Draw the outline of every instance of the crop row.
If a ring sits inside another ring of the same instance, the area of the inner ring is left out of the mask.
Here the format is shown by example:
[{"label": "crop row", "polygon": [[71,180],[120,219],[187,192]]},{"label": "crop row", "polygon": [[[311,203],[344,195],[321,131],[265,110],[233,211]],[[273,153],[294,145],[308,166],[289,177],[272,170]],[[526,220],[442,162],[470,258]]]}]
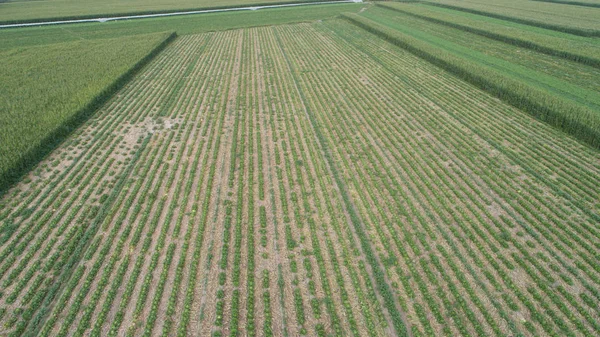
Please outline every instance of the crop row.
[{"label": "crop row", "polygon": [[[134,234],[132,243],[134,246],[136,242],[140,240],[142,231],[140,230],[141,226],[137,226],[135,230],[131,227],[131,223],[126,231],[130,233],[133,231]],[[149,212],[147,211],[142,212],[142,208],[136,207],[135,211],[132,215],[132,221],[134,221],[136,214],[142,214],[142,218],[141,224],[145,224],[148,220]],[[158,186],[161,185],[157,185],[151,188],[155,191],[150,193],[149,198],[151,198],[147,200],[155,200],[160,203],[164,208],[164,198],[156,198],[158,191]],[[136,262],[135,261],[134,274],[135,274],[139,271],[142,265],[142,261],[138,258]],[[152,227],[156,228],[157,222],[157,213],[154,213],[153,220],[151,220]],[[145,185],[143,191],[150,191],[151,181],[153,180],[149,180]],[[149,249],[150,242],[147,238],[144,242],[143,249],[145,250]],[[167,146],[170,141],[167,141],[162,151],[163,151],[160,157],[162,157],[166,155]],[[129,203],[133,202],[133,200],[137,197],[137,193],[132,193],[129,198]],[[163,169],[161,175],[159,176],[164,177],[166,172],[164,169],[170,167],[167,164]],[[156,165],[149,177],[153,177],[156,172],[157,167]],[[108,245],[101,251],[107,252],[110,246],[110,241],[108,241]],[[81,324],[78,329],[86,329],[86,324]],[[112,227],[113,237],[116,234],[115,229],[119,227]],[[109,226],[110,219],[106,222],[103,227]],[[101,259],[95,260],[96,264],[94,265],[99,265]],[[127,288],[126,294],[131,291],[129,286]],[[169,179],[169,183],[172,184],[172,175]],[[127,216],[127,212],[123,213],[121,212],[122,216]],[[116,317],[120,317],[123,315],[119,312]],[[128,236],[122,236],[121,239],[124,240]],[[108,298],[107,302],[112,302],[112,299]],[[89,320],[85,319],[82,323],[86,323]],[[87,279],[93,279],[93,274]],[[79,297],[81,295],[85,296],[85,293],[80,293]],[[130,281],[129,284],[133,284]],[[173,135],[170,136],[173,137]]]}]

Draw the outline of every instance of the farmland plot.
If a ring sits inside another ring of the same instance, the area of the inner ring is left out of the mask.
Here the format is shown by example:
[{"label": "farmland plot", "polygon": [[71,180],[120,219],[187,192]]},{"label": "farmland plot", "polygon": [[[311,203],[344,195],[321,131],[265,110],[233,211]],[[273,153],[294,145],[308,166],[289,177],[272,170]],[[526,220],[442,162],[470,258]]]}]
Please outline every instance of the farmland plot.
[{"label": "farmland plot", "polygon": [[[338,152],[337,160],[359,209],[362,201],[365,225],[372,224],[370,236],[379,246],[393,284],[397,284],[400,302],[414,320],[411,325],[426,334],[503,335],[520,333],[553,334],[562,331],[593,335],[597,328],[594,295],[597,291],[594,255],[598,247],[595,224],[598,218],[597,170],[599,161],[596,153],[582,147],[571,148],[560,134],[531,120],[525,116],[398,49],[342,24],[328,23],[329,30],[317,25],[315,32],[297,29],[288,35],[298,51],[310,47],[317,56],[308,62],[297,55],[297,68],[317,114],[317,118]],[[593,155],[589,160],[577,161],[570,156]],[[547,313],[556,318],[549,327]],[[574,163],[567,168],[557,162]],[[339,66],[361,64],[360,68]],[[580,258],[591,262],[587,266]]]},{"label": "farmland plot", "polygon": [[[74,19],[94,17],[107,17],[142,14],[200,10],[220,8],[245,7],[260,5],[272,5],[291,2],[293,1],[266,0],[221,0],[217,1],[205,0],[180,0],[175,2],[167,0],[132,0],[125,2],[117,0],[94,1],[90,0],[50,0],[44,1],[11,0],[0,2],[0,23],[13,22],[50,21],[62,19]],[[311,2],[311,0],[305,0],[304,2]]]},{"label": "farmland plot", "polygon": [[128,37],[63,43],[40,47],[13,48],[0,51],[0,80],[3,84],[0,93],[0,194],[30,168],[36,164],[76,127],[90,115],[117,90],[143,65],[162,49],[175,36],[167,33],[160,33]]},{"label": "farmland plot", "polygon": [[[311,336],[568,335],[594,336],[599,333],[600,273],[598,266],[600,157],[599,153],[418,58],[342,20],[217,32],[178,38],[61,147],[0,201],[0,336],[145,335]],[[49,169],[47,162],[60,163]]]},{"label": "farmland plot", "polygon": [[3,333],[51,335],[168,335],[207,334],[218,331],[233,335],[240,329],[251,335],[311,334],[385,334],[388,324],[366,264],[355,260],[360,255],[326,165],[305,116],[301,100],[283,60],[274,32],[265,28],[181,38],[113,100],[106,108],[54,155],[62,162],[58,169],[32,174],[32,183],[20,185],[10,193],[3,208],[2,287]]},{"label": "farmland plot", "polygon": [[523,23],[534,26],[537,26],[584,36],[599,36],[600,32],[600,25],[597,19],[598,15],[598,7],[572,6],[566,4],[541,1],[513,0],[503,0],[492,3],[476,1],[435,0],[425,3],[448,8],[497,18],[506,19],[515,22]]}]

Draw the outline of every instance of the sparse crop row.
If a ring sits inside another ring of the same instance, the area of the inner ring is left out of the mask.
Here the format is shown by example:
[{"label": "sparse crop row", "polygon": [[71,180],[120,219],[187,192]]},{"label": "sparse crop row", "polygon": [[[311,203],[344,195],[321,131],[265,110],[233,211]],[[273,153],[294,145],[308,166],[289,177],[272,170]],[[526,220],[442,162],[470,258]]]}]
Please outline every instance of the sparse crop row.
[{"label": "sparse crop row", "polygon": [[[194,298],[197,269],[200,263],[201,253],[203,245],[205,230],[209,217],[209,210],[216,169],[216,160],[219,152],[225,116],[225,112],[221,111],[218,115],[211,117],[211,133],[207,143],[202,162],[202,167],[198,189],[192,208],[192,213],[196,216],[188,223],[184,241],[184,248],[181,253],[180,262],[177,268],[175,279],[177,286],[173,288],[170,297],[167,312],[168,319],[163,326],[162,335],[169,335],[174,323],[178,323],[178,334],[185,334],[187,329]],[[204,66],[201,71],[220,71],[224,72],[228,69],[219,65],[218,49],[214,50],[209,49],[211,56],[211,63]],[[215,94],[219,91],[219,86],[211,87],[207,85],[210,77],[207,77],[202,88],[211,92],[208,97],[208,110],[222,98]],[[184,271],[189,247],[193,242],[194,248],[189,264],[190,271],[187,288],[180,288]],[[185,294],[181,303],[183,312],[182,316],[178,320],[174,312],[180,292]],[[207,192],[203,195],[204,199],[200,203],[201,191],[204,187],[204,181],[206,181]],[[198,222],[198,227],[194,228],[191,224]],[[226,66],[231,67],[232,62],[226,62]],[[193,230],[197,231],[194,239],[192,236]],[[218,73],[209,73],[213,76],[219,76]],[[198,211],[196,207],[201,204],[202,208]],[[216,34],[210,42],[217,40]],[[223,48],[231,48],[226,43]],[[207,133],[206,128],[201,134]]]},{"label": "sparse crop row", "polygon": [[[106,166],[110,166],[110,160],[108,163],[109,165]],[[122,138],[118,138],[118,140],[122,140]],[[41,281],[39,281],[36,283],[41,283]],[[52,259],[49,261],[53,261],[53,259]],[[106,152],[111,152],[109,151],[108,151]],[[151,160],[150,162],[152,162]],[[105,171],[104,173],[106,173]],[[111,148],[111,150],[112,150],[112,149]],[[97,242],[97,241],[96,240],[96,242]],[[97,245],[96,244],[96,246],[97,246]],[[88,254],[88,256],[89,256],[89,255]],[[97,264],[96,263],[96,265],[97,265]],[[41,280],[41,279],[40,278],[40,280]]]},{"label": "sparse crop row", "polygon": [[[570,226],[571,226],[570,229],[565,228],[565,227],[561,222],[557,222],[556,225],[551,226],[547,227],[552,231],[553,231],[554,226],[558,226],[559,228],[563,228],[567,231],[574,229],[575,229],[580,232],[579,225],[572,222],[566,218],[565,218],[560,215],[561,210],[557,215],[560,217],[561,221],[568,221]],[[544,199],[538,198],[536,196],[536,200],[528,199],[526,199],[530,202],[532,202],[539,203],[543,205],[547,205],[547,203]],[[534,224],[539,221],[542,222],[546,221],[544,220],[537,215],[535,215],[535,211],[533,211],[532,215],[538,219],[533,219],[531,220]],[[576,237],[574,239],[584,247],[588,246],[587,245],[584,241],[582,241]],[[474,120],[476,119],[470,120],[470,125],[477,125],[476,120]],[[500,177],[507,182],[507,184],[510,179],[510,178],[502,176],[504,177]],[[506,135],[510,135],[506,129],[503,134]],[[544,230],[540,228],[542,233],[543,233],[548,230]],[[532,187],[532,191],[536,190],[536,189],[533,185]],[[480,194],[477,189],[474,189],[475,192]],[[552,219],[554,215],[550,215],[550,219]],[[568,246],[574,249],[574,248],[576,248],[571,245]],[[585,253],[581,256],[585,259]],[[548,205],[548,209],[549,209],[553,208]],[[500,188],[499,193],[503,193]],[[518,158],[521,159],[521,163],[523,163],[522,158]],[[558,237],[562,237],[562,235],[558,235]],[[564,249],[561,250],[567,253]],[[566,255],[570,257],[571,254]],[[518,159],[513,156],[512,157],[516,159]],[[558,171],[559,173],[562,171]],[[556,169],[555,172],[557,172]]]},{"label": "sparse crop row", "polygon": [[[116,145],[123,139],[119,137],[110,145],[110,149],[103,154],[103,157],[98,160],[80,160],[73,163],[91,163],[93,169],[82,169],[83,165],[79,165],[73,174],[73,180],[65,179],[63,186],[68,186],[73,188],[73,193],[69,187],[71,196],[68,202],[64,202],[61,197],[50,197],[48,200],[55,203],[55,205],[48,204],[40,208],[32,220],[36,225],[33,229],[41,229],[43,224],[52,216],[55,216],[52,223],[56,224],[61,220],[61,226],[56,230],[56,225],[46,226],[46,231],[38,237],[43,240],[49,236],[53,229],[59,234],[66,229],[68,224],[73,221],[86,221],[74,219],[77,208],[72,206],[77,200],[81,200],[82,196],[77,194],[84,192],[83,198],[89,197],[94,187],[100,185],[102,175],[106,174],[107,170],[111,165],[107,165],[99,172],[94,166],[109,159],[108,155],[115,150]],[[110,128],[116,122],[123,120],[124,115],[116,115],[117,119],[110,120],[104,125],[101,133],[101,137],[97,137],[97,143],[92,143],[97,146],[86,152],[92,154],[96,150],[109,145],[105,142],[112,139],[108,137]],[[4,252],[9,253],[17,254],[24,249],[26,244],[32,241],[33,236],[36,232],[31,232],[29,237],[20,244],[17,249],[11,249],[26,232],[31,226],[20,226],[24,229]],[[58,259],[59,255],[65,253],[66,247],[64,245],[49,257],[44,265],[44,271],[48,272]],[[45,191],[44,195],[49,195],[48,191],[57,194],[60,190],[54,184],[63,180],[53,180],[53,182]],[[76,172],[81,172],[88,175],[83,184],[79,185],[69,184],[70,181],[75,182],[86,176],[78,177]],[[53,238],[44,250],[48,251],[57,241]],[[81,220],[93,215],[83,212],[80,218]],[[61,210],[57,212],[48,212],[47,209],[59,208],[60,205]],[[76,232],[69,230],[70,236]],[[36,282],[41,284],[41,280],[39,277]],[[68,214],[68,218],[62,220],[62,218]],[[87,191],[80,189],[87,186]],[[68,244],[69,240],[60,241]],[[63,174],[70,173],[67,169]],[[62,175],[56,178],[62,179]],[[95,183],[90,185],[91,180]],[[108,163],[112,164],[112,159]],[[42,257],[47,257],[45,253]],[[69,209],[69,213],[65,212]]]},{"label": "sparse crop row", "polygon": [[[375,254],[369,240],[364,232],[363,223],[359,216],[347,191],[345,185],[333,159],[330,147],[330,141],[326,139],[310,106],[310,102],[307,97],[303,92],[305,88],[300,88],[299,91],[302,98],[306,105],[307,115],[310,125],[321,148],[322,154],[327,160],[326,161],[333,176],[333,180],[337,186],[341,195],[346,212],[348,212],[353,226],[354,231],[359,239],[363,253],[373,270],[373,276],[388,311],[392,315],[393,319],[394,328],[397,334],[403,335],[407,333],[407,329],[406,324],[402,318],[397,304],[389,284],[385,279],[385,275]],[[288,63],[293,73],[296,65],[288,60]],[[299,86],[299,79],[295,77],[294,80]],[[303,59],[299,56],[295,55],[295,59]],[[304,65],[306,68],[310,65]],[[292,49],[293,52],[297,52]]]},{"label": "sparse crop row", "polygon": [[[353,267],[345,262],[353,258],[349,254],[348,243],[354,253],[358,254],[356,244],[348,223],[344,223],[345,233],[341,229],[335,215],[341,207],[330,199],[325,177],[329,176],[325,162],[317,158],[322,155],[314,142],[309,142],[306,150],[298,150],[303,142],[294,141],[289,144],[292,156],[291,162],[296,164],[297,181],[301,189],[300,199],[294,203],[299,209],[302,204],[306,214],[312,212],[308,197],[309,190],[322,191],[315,195],[314,204],[322,226],[317,227],[313,219],[308,218],[308,228],[313,245],[313,252],[320,270],[324,272],[325,259],[322,257],[327,257],[329,263],[337,272],[330,276],[321,275],[323,289],[329,297],[328,291],[331,287],[325,279],[332,278],[336,280],[337,286],[341,291],[341,298],[337,299],[344,309],[346,317],[342,325],[339,318],[333,309],[333,298],[326,298],[325,302],[327,311],[333,321],[335,334],[344,334],[342,326],[347,326],[351,329],[352,334],[359,333],[356,312],[352,310],[355,295],[350,302],[343,277],[339,272],[342,265],[349,270],[351,275],[355,275]],[[287,130],[297,130],[299,139],[316,139],[307,115],[302,116],[286,118]],[[291,66],[287,55],[290,51],[286,44],[288,40],[278,36],[280,32],[275,32],[282,53],[279,62]],[[327,239],[318,239],[317,228],[327,236],[330,227],[335,235],[340,252],[335,252],[332,241]],[[358,294],[359,299],[363,298],[362,284],[354,282],[352,292]],[[301,92],[294,98],[306,109],[307,100]],[[359,314],[365,318],[367,326],[371,320],[370,309]],[[321,249],[317,246],[322,244],[328,246],[327,255],[321,255]],[[295,85],[296,80],[292,77],[292,89],[302,90]],[[340,263],[336,255],[340,255],[344,262]],[[320,309],[316,309],[315,314],[320,316]],[[302,223],[302,219],[297,218],[295,222]],[[297,209],[293,214],[300,214]],[[350,241],[343,238],[345,234]],[[310,178],[310,174],[314,174],[314,178]],[[301,128],[293,127],[298,124]],[[371,281],[367,276],[367,283]],[[305,173],[309,178],[304,178]],[[306,171],[302,168],[306,165]],[[312,292],[309,287],[308,292]]]},{"label": "sparse crop row", "polygon": [[[204,174],[198,189],[202,188],[204,178],[208,178],[206,182],[206,191],[202,203],[193,203],[203,205],[199,212],[193,211],[199,218],[193,221],[199,224],[194,242],[194,248],[189,265],[190,271],[186,290],[180,289],[173,289],[171,296],[171,302],[169,310],[170,321],[163,326],[163,335],[168,335],[173,320],[178,322],[178,335],[186,335],[195,300],[195,294],[197,271],[201,261],[205,232],[209,217],[209,208],[211,204],[211,196],[215,187],[215,174],[217,167],[216,162],[221,150],[221,134],[225,124],[227,111],[217,104],[224,104],[222,95],[216,95],[224,87],[226,93],[229,89],[227,81],[222,81],[219,86],[210,87],[206,86],[207,90],[211,91],[210,101],[207,107],[211,112],[213,108],[219,112],[214,118],[213,136],[208,139],[207,151],[205,153],[203,171],[208,170],[208,175]],[[234,63],[225,59],[220,61],[218,51],[231,53],[233,42],[222,45],[222,49],[208,49],[215,57],[211,59],[215,62],[223,61],[224,65],[217,63],[204,69],[210,71],[219,70],[223,74],[231,74]],[[182,304],[183,315],[178,319],[174,316],[175,311],[170,309],[173,304],[173,308],[179,292],[185,293]],[[186,240],[191,239],[191,232],[188,228]],[[227,205],[228,216],[231,216],[231,205]],[[220,36],[214,36],[213,41],[218,41]],[[219,278],[224,280],[224,274],[220,273]],[[220,76],[217,72],[211,76]]]},{"label": "sparse crop row", "polygon": [[[150,228],[152,232],[157,226],[159,217],[165,204],[166,198],[164,197],[160,198],[159,205],[154,213],[152,220],[150,220]],[[138,241],[140,240],[141,236],[140,225],[134,233],[134,235],[131,244],[135,246]],[[87,322],[89,322],[90,316],[84,316],[84,319],[80,323],[78,330],[83,331],[87,330]],[[146,251],[150,249],[151,240],[151,236],[147,235],[142,248],[143,251]],[[175,177],[176,170],[172,170],[168,180],[167,181],[167,188],[172,185]],[[169,227],[163,227],[163,231],[159,238],[159,241],[158,245],[160,246],[164,244],[164,240],[166,232],[165,231]],[[156,184],[154,188],[154,192],[151,192],[150,195],[151,200],[156,200],[156,197],[151,197],[158,193],[158,188],[161,184]],[[142,217],[140,223],[143,224],[147,223],[149,219],[148,218],[149,213],[147,210]],[[159,181],[163,181],[164,174],[169,171],[169,165],[165,165],[161,174]],[[142,260],[138,259],[135,264],[134,273],[141,268]],[[116,321],[118,325],[123,316],[122,312],[117,312]],[[150,285],[147,278],[142,288],[140,296],[144,296],[144,285]],[[151,267],[157,263],[157,255],[154,255],[152,260]],[[183,153],[183,146],[179,152],[179,156],[176,161],[179,162],[179,159]],[[168,221],[164,224],[169,224],[172,213],[169,214],[171,215],[167,215],[167,219]],[[173,133],[170,139],[164,144],[168,145],[173,138]],[[125,294],[128,294],[128,291],[131,291],[131,286],[128,286]],[[132,278],[128,284],[132,285],[135,279],[136,278]],[[185,164],[182,169],[185,171],[187,166]],[[95,305],[92,305],[88,308],[94,309]],[[163,152],[160,157],[165,156],[165,153]],[[146,188],[150,187],[150,183],[148,183]],[[164,151],[166,151],[167,147],[165,145]],[[172,206],[168,209],[172,210]],[[97,299],[96,295],[93,299]],[[147,274],[152,276],[152,273]],[[114,330],[114,323],[113,325],[113,332]],[[100,287],[97,291],[102,288]],[[118,256],[119,254],[115,255]]]}]

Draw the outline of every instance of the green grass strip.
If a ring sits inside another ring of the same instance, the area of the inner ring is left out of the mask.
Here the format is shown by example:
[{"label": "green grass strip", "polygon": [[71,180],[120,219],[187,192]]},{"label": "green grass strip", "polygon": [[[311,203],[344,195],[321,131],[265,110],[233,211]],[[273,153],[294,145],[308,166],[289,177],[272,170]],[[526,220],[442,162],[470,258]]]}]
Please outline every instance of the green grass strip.
[{"label": "green grass strip", "polygon": [[207,10],[219,10],[246,7],[270,6],[277,5],[284,5],[300,3],[309,3],[323,1],[337,1],[335,0],[290,0],[286,1],[266,2],[257,1],[259,2],[240,3],[232,5],[220,6],[185,7],[183,8],[173,8],[161,10],[147,10],[145,11],[135,10],[128,12],[106,12],[90,14],[57,16],[46,16],[37,18],[27,19],[3,20],[0,21],[0,25],[20,24],[29,23],[35,23],[53,21],[59,21],[80,20],[100,18],[111,17],[134,16],[139,15],[166,14],[169,13],[198,11]]},{"label": "green grass strip", "polygon": [[551,76],[542,72],[536,71],[526,66],[517,64],[503,58],[488,55],[481,50],[475,50],[468,44],[454,42],[449,36],[440,36],[436,33],[428,32],[420,26],[415,24],[411,17],[401,17],[402,13],[395,13],[396,16],[387,16],[387,14],[394,14],[394,12],[378,8],[379,14],[374,10],[361,15],[385,26],[451,53],[459,57],[496,70],[505,76],[525,83],[537,88],[547,90],[550,94],[562,96],[563,99],[571,100],[588,108],[600,112],[600,97],[595,90],[591,90],[565,81],[555,76]]},{"label": "green grass strip", "polygon": [[580,6],[587,7],[600,8],[600,3],[581,2],[579,1],[558,0],[531,0],[529,1],[543,2],[560,4],[569,5]]}]

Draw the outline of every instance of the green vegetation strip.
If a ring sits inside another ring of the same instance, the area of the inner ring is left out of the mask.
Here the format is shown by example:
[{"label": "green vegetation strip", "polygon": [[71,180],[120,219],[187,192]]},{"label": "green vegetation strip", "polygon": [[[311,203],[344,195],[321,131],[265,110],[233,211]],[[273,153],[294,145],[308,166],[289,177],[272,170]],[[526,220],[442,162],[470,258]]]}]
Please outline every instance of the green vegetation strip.
[{"label": "green vegetation strip", "polygon": [[277,40],[293,79],[304,106],[308,119],[314,131],[322,151],[343,201],[345,207],[348,212],[355,231],[360,241],[363,252],[367,261],[370,265],[379,292],[382,297],[387,310],[391,317],[397,336],[409,336],[408,327],[397,305],[394,293],[387,282],[385,274],[379,262],[360,218],[347,191],[343,176],[339,172],[335,165],[335,161],[326,138],[322,132],[316,117],[306,102],[308,101],[299,83],[298,77],[292,66],[290,61],[282,46],[279,34],[276,33]]},{"label": "green vegetation strip", "polygon": [[548,93],[509,77],[487,67],[470,62],[429,44],[373,21],[354,14],[344,14],[343,18],[360,27],[416,55],[474,85],[479,88],[528,113],[538,119],[548,123],[568,133],[595,148],[600,148],[600,114],[596,112],[571,102],[558,99]]},{"label": "green vegetation strip", "polygon": [[[1,125],[0,146],[0,194],[4,193],[8,187],[16,181],[66,138],[71,132],[85,121],[174,39],[178,36],[174,33],[163,33],[153,37],[137,37],[100,41],[94,43],[82,42],[66,45],[55,45],[52,49],[10,50],[2,54],[7,56],[0,64],[4,64],[5,70],[0,71],[0,78],[6,79],[0,106],[7,111],[0,116]],[[94,68],[89,67],[89,60],[83,56],[95,52],[102,53],[104,47],[109,50],[101,55]],[[41,62],[46,58],[54,62],[40,70],[38,65],[31,68],[21,67],[22,62]],[[150,50],[142,58],[134,59],[144,52],[143,47]],[[25,54],[25,59],[18,59]],[[117,60],[116,56],[123,58]]]},{"label": "green vegetation strip", "polygon": [[[597,80],[587,76],[589,72],[597,72],[596,69],[581,69],[582,65],[574,65],[569,62],[557,62],[556,58],[534,52],[525,57],[518,57],[519,48],[511,45],[495,41],[470,33],[466,33],[434,24],[400,13],[380,8],[376,8],[360,15],[385,26],[450,53],[465,60],[493,69],[503,75],[533,87],[547,92],[558,98],[579,104],[595,111],[600,111],[600,97],[597,93]],[[543,62],[547,64],[543,67],[538,64]]]},{"label": "green vegetation strip", "polygon": [[520,18],[484,11],[445,4],[428,2],[424,2],[428,5],[460,11],[489,17],[513,22],[533,26],[567,33],[580,36],[589,37],[600,37],[600,31],[592,29],[585,29],[556,24]]},{"label": "green vegetation strip", "polygon": [[197,34],[207,32],[220,31],[243,28],[264,26],[321,20],[337,16],[344,12],[357,12],[366,5],[360,3],[337,3],[324,5],[266,9],[255,11],[210,13],[211,14],[162,17],[139,20],[129,20],[101,23],[86,23],[63,26],[59,25],[51,26],[18,28],[3,30],[0,36],[0,51],[20,47],[35,46],[74,41],[116,38],[134,35],[154,33],[162,33],[166,31],[175,31],[179,35]]},{"label": "green vegetation strip", "polygon": [[[244,2],[240,1],[230,5],[218,6],[213,6],[209,5],[198,7],[179,7],[166,9],[152,10],[139,10],[110,12],[110,11],[87,14],[64,15],[47,15],[34,18],[24,19],[0,20],[0,25],[18,24],[27,23],[34,23],[52,21],[58,21],[81,20],[108,17],[133,16],[138,15],[164,14],[169,13],[208,10],[220,10],[244,7],[248,7],[281,5],[285,5],[299,3],[306,3],[317,2],[321,0],[309,0],[299,1],[291,0],[289,1],[280,1]],[[330,1],[337,1],[335,0],[327,0]]]},{"label": "green vegetation strip", "polygon": [[557,0],[529,0],[532,1],[541,2],[554,3],[567,5],[571,5],[587,7],[600,8],[600,3],[581,2],[577,1]]},{"label": "green vegetation strip", "polygon": [[595,67],[600,69],[600,59],[596,57],[583,55],[573,51],[571,48],[561,48],[561,39],[548,37],[546,41],[536,42],[522,38],[522,30],[512,36],[496,32],[489,24],[483,25],[485,29],[473,27],[473,23],[466,20],[465,24],[458,23],[449,16],[446,15],[444,19],[433,17],[436,14],[420,8],[381,3],[376,5],[380,7],[434,23],[476,34],[485,37],[517,46],[537,51],[551,56],[555,56]]}]

